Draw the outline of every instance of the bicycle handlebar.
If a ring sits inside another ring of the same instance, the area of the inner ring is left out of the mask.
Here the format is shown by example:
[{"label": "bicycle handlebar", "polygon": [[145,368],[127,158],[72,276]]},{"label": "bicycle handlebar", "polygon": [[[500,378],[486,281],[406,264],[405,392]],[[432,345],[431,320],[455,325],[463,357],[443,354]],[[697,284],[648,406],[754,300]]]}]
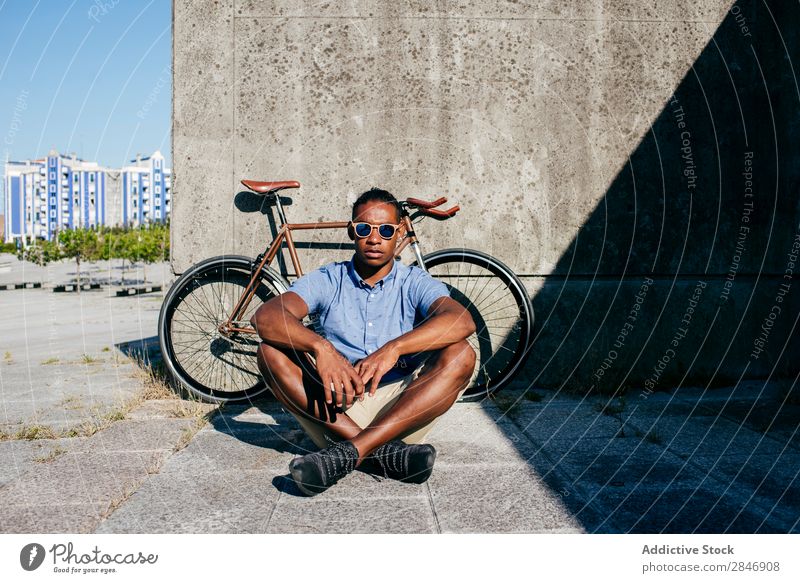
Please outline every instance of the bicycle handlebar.
[{"label": "bicycle handlebar", "polygon": [[420,210],[425,214],[434,218],[441,219],[446,219],[451,217],[455,215],[461,208],[457,205],[445,211],[429,209]]},{"label": "bicycle handlebar", "polygon": [[445,197],[441,197],[431,202],[419,199],[413,198],[407,198],[406,203],[417,208],[430,209],[445,203],[448,199]]},{"label": "bicycle handlebar", "polygon": [[405,200],[406,205],[417,208],[421,214],[429,216],[441,220],[449,218],[455,215],[461,208],[457,205],[446,210],[434,210],[434,208],[443,204],[448,201],[446,197],[441,197],[433,201],[426,201],[414,198],[409,198]]}]

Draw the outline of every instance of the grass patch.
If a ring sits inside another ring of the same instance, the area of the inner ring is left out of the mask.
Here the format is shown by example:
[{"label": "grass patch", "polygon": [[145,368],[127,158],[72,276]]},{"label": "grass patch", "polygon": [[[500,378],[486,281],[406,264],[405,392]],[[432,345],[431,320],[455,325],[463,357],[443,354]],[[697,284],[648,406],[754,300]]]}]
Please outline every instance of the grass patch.
[{"label": "grass patch", "polygon": [[59,358],[53,357],[51,357],[41,362],[41,365],[47,365],[56,364],[60,362]]},{"label": "grass patch", "polygon": [[180,439],[173,449],[175,453],[185,448],[197,433],[211,418],[216,413],[212,411],[198,418],[188,427],[187,427],[182,431]]},{"label": "grass patch", "polygon": [[170,411],[169,416],[173,418],[193,418],[205,414],[205,408],[203,404],[196,402],[190,402],[178,401],[173,409]]},{"label": "grass patch", "polygon": [[644,437],[645,440],[649,442],[654,444],[659,445],[663,444],[663,438],[656,428],[651,428]]},{"label": "grass patch", "polygon": [[81,362],[85,364],[91,364],[99,362],[99,359],[87,354],[83,354],[80,359],[80,363]]},{"label": "grass patch", "polygon": [[102,429],[111,424],[100,421],[86,421],[66,431],[63,436],[68,438],[81,437],[90,437]]},{"label": "grass patch", "polygon": [[525,399],[532,402],[540,402],[543,400],[543,396],[535,392],[531,391],[526,391],[524,394]]},{"label": "grass patch", "polygon": [[58,436],[53,429],[47,426],[39,425],[33,425],[29,426],[24,426],[18,430],[14,437],[15,440],[27,440],[50,439],[56,439]]},{"label": "grass patch", "polygon": [[66,399],[61,403],[62,407],[66,410],[76,410],[83,409],[84,405],[79,397],[71,396]]},{"label": "grass patch", "polygon": [[57,446],[52,450],[45,456],[40,456],[34,459],[35,462],[40,463],[47,463],[51,462],[61,455],[67,452],[67,450]]},{"label": "grass patch", "polygon": [[612,397],[606,401],[602,401],[594,402],[593,409],[601,414],[609,416],[615,419],[619,422],[620,426],[618,431],[616,437],[621,438],[625,438],[625,424],[622,417],[622,413],[626,410],[627,404],[625,396],[620,396],[616,398]]},{"label": "grass patch", "polygon": [[604,402],[600,401],[595,403],[593,407],[594,410],[602,414],[614,417],[618,416],[625,411],[627,404],[625,396],[621,396],[616,399],[612,398]]},{"label": "grass patch", "polygon": [[490,395],[490,398],[501,411],[507,416],[512,417],[519,415],[521,408],[522,399],[516,397],[500,394],[498,395]]},{"label": "grass patch", "polygon": [[125,419],[126,415],[125,411],[121,410],[115,410],[105,415],[104,419],[110,422],[120,421]]},{"label": "grass patch", "polygon": [[13,357],[10,351],[5,351],[4,356],[4,361],[9,364],[13,362]]},{"label": "grass patch", "polygon": [[135,374],[138,380],[142,383],[144,390],[142,397],[143,400],[165,399],[179,399],[179,391],[175,391],[165,364],[160,360],[154,363],[137,356],[132,359],[136,366],[135,370]]},{"label": "grass patch", "polygon": [[110,347],[104,347],[102,350],[102,352],[108,352],[110,351]]}]

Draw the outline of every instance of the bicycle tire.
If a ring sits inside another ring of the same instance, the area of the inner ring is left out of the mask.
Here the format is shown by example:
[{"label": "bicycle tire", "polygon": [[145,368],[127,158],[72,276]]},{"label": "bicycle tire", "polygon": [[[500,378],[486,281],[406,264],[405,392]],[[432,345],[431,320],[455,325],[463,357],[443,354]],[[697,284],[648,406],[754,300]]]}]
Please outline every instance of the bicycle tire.
[{"label": "bicycle tire", "polygon": [[468,339],[476,353],[477,359],[475,373],[460,401],[474,401],[500,390],[513,380],[525,358],[531,341],[534,322],[533,308],[523,283],[504,263],[483,252],[467,249],[445,249],[422,256],[428,273],[446,284],[452,297],[461,303],[473,317],[478,331]]},{"label": "bicycle tire", "polygon": [[[249,400],[267,389],[257,367],[256,351],[260,341],[257,335],[232,333],[228,338],[219,333],[218,326],[226,320],[250,280],[254,264],[251,258],[240,256],[220,256],[205,260],[191,267],[172,286],[166,296],[159,315],[159,340],[164,361],[172,377],[189,392],[206,402],[218,403]],[[241,321],[246,323],[261,303],[285,291],[290,284],[276,272],[266,266],[261,273],[256,293]]]}]

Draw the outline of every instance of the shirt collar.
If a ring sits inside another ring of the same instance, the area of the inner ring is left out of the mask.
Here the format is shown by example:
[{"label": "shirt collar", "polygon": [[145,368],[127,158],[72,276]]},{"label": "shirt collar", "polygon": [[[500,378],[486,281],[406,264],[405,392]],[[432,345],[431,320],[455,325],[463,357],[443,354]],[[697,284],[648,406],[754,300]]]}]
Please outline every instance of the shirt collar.
[{"label": "shirt collar", "polygon": [[[358,287],[370,287],[361,277],[355,269],[355,254],[347,264],[348,273],[354,284]],[[380,280],[372,287],[377,287],[379,284],[382,288],[387,283],[393,280],[397,275],[399,261],[393,259],[393,265],[390,273]]]}]

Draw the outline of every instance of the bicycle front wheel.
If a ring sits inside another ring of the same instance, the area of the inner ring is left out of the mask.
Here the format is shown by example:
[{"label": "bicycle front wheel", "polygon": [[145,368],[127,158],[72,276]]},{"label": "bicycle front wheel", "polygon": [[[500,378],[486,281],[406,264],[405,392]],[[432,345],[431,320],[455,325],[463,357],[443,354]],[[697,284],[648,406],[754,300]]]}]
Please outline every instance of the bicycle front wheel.
[{"label": "bicycle front wheel", "polygon": [[[204,401],[217,403],[250,399],[267,389],[257,366],[256,356],[260,340],[256,333],[233,333],[223,336],[218,327],[227,320],[243,293],[251,278],[251,259],[239,256],[221,256],[204,261],[194,266],[175,282],[165,298],[159,318],[159,337],[165,364],[174,378],[189,391]],[[260,275],[254,295],[246,310],[233,324],[240,328],[251,328],[249,320],[262,303],[284,292],[289,284],[271,269],[265,268]]]},{"label": "bicycle front wheel", "polygon": [[524,285],[514,273],[502,262],[482,252],[465,249],[446,249],[429,254],[423,257],[427,271],[447,286],[452,298],[460,302],[471,314],[478,330],[468,340],[477,355],[476,369],[470,385],[462,396],[461,401],[476,400],[501,389],[514,378],[525,358],[531,338],[534,320],[533,309]]}]

